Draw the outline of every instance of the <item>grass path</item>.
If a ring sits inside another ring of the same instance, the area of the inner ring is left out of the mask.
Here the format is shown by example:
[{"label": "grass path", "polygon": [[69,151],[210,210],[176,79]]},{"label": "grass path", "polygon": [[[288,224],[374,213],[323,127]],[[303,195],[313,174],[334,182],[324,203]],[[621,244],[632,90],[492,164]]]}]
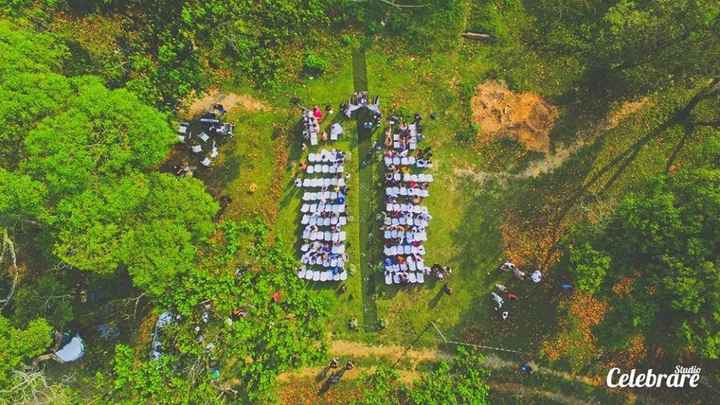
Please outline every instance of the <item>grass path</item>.
[{"label": "grass path", "polygon": [[[373,184],[373,169],[371,165],[364,164],[364,160],[371,153],[372,143],[372,131],[363,128],[362,123],[368,119],[368,113],[364,108],[357,112],[356,118],[358,139],[357,144],[356,172],[359,177],[359,188],[354,197],[359,199],[359,219],[360,223],[358,227],[360,246],[360,270],[362,279],[363,323],[365,330],[369,332],[375,331],[378,324],[377,308],[374,300],[375,292],[375,276],[372,265],[378,261],[372,245],[371,236],[373,232],[373,227],[376,208],[372,202],[375,191]],[[362,47],[358,47],[353,50],[352,56],[353,68],[353,81],[355,91],[368,91],[367,64],[365,52]]]},{"label": "grass path", "polygon": [[[410,349],[397,345],[368,345],[360,342],[341,340],[333,340],[329,349],[330,355],[342,359],[352,358],[355,364],[354,368],[343,375],[343,380],[348,381],[360,378],[363,374],[374,372],[375,364],[362,364],[371,360],[375,362],[381,359],[388,363],[399,364],[402,360],[402,368],[396,367],[402,382],[411,383],[421,378],[421,373],[417,367],[423,363],[430,362],[436,362],[449,359],[451,355],[443,351],[428,349]],[[523,397],[538,397],[564,404],[573,405],[594,403],[596,401],[581,399],[567,393],[549,391],[540,387],[534,387],[516,383],[504,382],[491,383],[491,389],[507,394],[519,395]],[[311,380],[320,385],[324,367],[308,367],[281,374],[278,379],[281,384],[299,380]],[[584,376],[578,376],[544,367],[538,367],[537,373],[565,380],[567,382],[595,387],[599,387],[597,380]],[[485,367],[492,370],[515,370],[518,366],[517,362],[506,360],[494,354],[485,354]]]}]

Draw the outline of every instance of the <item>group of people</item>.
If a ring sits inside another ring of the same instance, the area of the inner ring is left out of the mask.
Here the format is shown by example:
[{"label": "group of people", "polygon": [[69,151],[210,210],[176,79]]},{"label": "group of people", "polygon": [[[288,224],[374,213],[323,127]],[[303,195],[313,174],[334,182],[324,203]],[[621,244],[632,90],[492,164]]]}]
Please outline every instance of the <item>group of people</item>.
[{"label": "group of people", "polygon": [[431,147],[419,148],[418,143],[422,141],[422,126],[420,122],[421,116],[416,114],[414,123],[409,124],[405,123],[402,118],[392,117],[389,121],[390,125],[385,134],[384,144],[385,148],[384,157],[385,166],[388,167],[416,167],[421,169],[432,167],[432,151]]},{"label": "group of people", "polygon": [[[498,269],[502,272],[512,272],[513,276],[519,280],[527,280],[527,273],[519,269],[516,265],[509,261],[505,261]],[[543,278],[542,272],[535,270],[530,276],[530,281],[536,284],[540,283]]]},{"label": "group of people", "polygon": [[441,265],[436,263],[431,266],[429,274],[440,280],[446,279],[452,272],[452,268],[446,265]]},{"label": "group of people", "polygon": [[398,284],[423,283],[425,275],[434,274],[432,268],[424,265],[425,248],[423,244],[427,239],[426,229],[431,218],[426,206],[421,205],[424,198],[429,197],[429,186],[433,179],[432,175],[417,172],[425,166],[418,166],[414,156],[419,140],[422,136],[417,129],[421,119],[420,115],[416,113],[415,122],[409,125],[396,117],[391,117],[386,134],[384,158],[385,164],[385,198],[386,208],[382,228],[384,235],[384,250],[385,258],[383,262],[386,284]]},{"label": "group of people", "polygon": [[338,122],[333,123],[329,128],[329,132],[326,130],[321,131],[320,123],[324,120],[325,114],[330,115],[334,113],[330,106],[325,107],[326,111],[324,114],[319,106],[315,106],[310,110],[304,110],[302,119],[304,146],[309,143],[311,146],[315,146],[323,142],[332,141],[337,141],[344,132],[342,125]]},{"label": "group of people", "polygon": [[308,154],[308,162],[301,165],[305,178],[296,178],[295,185],[303,190],[303,204],[301,208],[303,229],[302,233],[301,258],[302,266],[298,272],[298,277],[315,281],[338,281],[348,279],[345,268],[348,258],[345,249],[346,234],[342,229],[347,224],[346,207],[346,197],[348,190],[345,179],[344,169],[345,153],[333,149]]},{"label": "group of people", "polygon": [[344,373],[354,368],[354,364],[351,360],[347,360],[342,368],[340,368],[340,362],[338,358],[333,358],[325,368],[321,372],[319,376],[320,381],[327,378],[322,385],[321,389],[321,393],[326,391],[333,385],[339,383]]},{"label": "group of people", "polygon": [[[495,290],[490,293],[490,297],[494,304],[494,308],[502,320],[508,320],[510,313],[508,307],[506,304],[507,301],[516,301],[519,299],[518,295],[513,292],[504,285],[502,284],[495,284]],[[514,278],[524,281],[528,279],[526,273],[518,268],[515,264],[510,261],[506,261],[497,268],[501,272],[511,272]],[[536,270],[531,274],[529,279],[532,283],[539,284],[543,279],[542,271]]]},{"label": "group of people", "polygon": [[[186,144],[189,148],[193,155],[197,156],[201,165],[205,167],[210,167],[219,154],[218,145],[233,135],[234,125],[230,123],[224,122],[221,119],[225,112],[224,107],[219,104],[215,104],[212,110],[202,115],[200,119],[193,123],[187,122],[180,123],[177,130],[179,142]],[[176,168],[175,174],[179,176],[190,175],[196,166],[191,166],[186,162]]]},{"label": "group of people", "polygon": [[320,133],[320,122],[323,117],[322,111],[317,106],[310,110],[303,110],[302,123],[303,128],[302,133],[304,141],[313,146],[318,145]]},{"label": "group of people", "polygon": [[362,108],[367,108],[371,113],[372,120],[371,120],[361,124],[367,128],[367,122],[371,122],[371,125],[379,123],[380,119],[382,115],[379,108],[380,102],[378,95],[371,99],[367,91],[360,91],[352,94],[348,102],[341,103],[340,110],[345,117],[350,118],[354,112]]}]

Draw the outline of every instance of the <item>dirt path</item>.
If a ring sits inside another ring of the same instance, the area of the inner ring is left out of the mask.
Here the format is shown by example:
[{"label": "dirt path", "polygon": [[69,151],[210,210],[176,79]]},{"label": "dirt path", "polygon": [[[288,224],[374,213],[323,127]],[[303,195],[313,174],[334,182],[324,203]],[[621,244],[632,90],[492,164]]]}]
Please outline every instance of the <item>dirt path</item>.
[{"label": "dirt path", "polygon": [[[320,380],[320,377],[324,370],[324,367],[311,367],[281,374],[277,379],[283,384],[295,379],[313,379]],[[356,367],[342,375],[343,380],[353,380],[361,377],[366,373],[372,373],[377,367],[364,367],[356,366]],[[407,383],[411,383],[420,378],[420,373],[413,370],[396,370],[400,377],[400,381]]]},{"label": "dirt path", "polygon": [[[364,358],[382,358],[387,360],[396,361],[402,359],[410,362],[411,369],[396,369],[402,382],[411,383],[419,379],[422,375],[415,368],[420,361],[436,361],[450,358],[449,354],[438,350],[424,349],[409,349],[396,345],[371,346],[362,343],[342,340],[333,340],[329,349],[330,355],[342,358],[352,357],[353,359]],[[540,396],[559,403],[571,405],[587,404],[591,402],[580,399],[564,394],[526,387],[520,384],[510,383],[492,384],[492,389],[504,392],[518,393],[524,396]],[[319,383],[324,369],[323,367],[308,367],[281,374],[277,379],[282,383],[287,383],[293,380],[314,380]],[[575,382],[598,387],[598,381],[584,376],[577,376],[544,367],[538,367],[537,372]],[[485,354],[485,366],[490,369],[496,369],[517,368],[517,362],[505,360],[494,354]],[[372,373],[376,367],[372,366],[366,367],[361,364],[356,364],[355,368],[346,372],[343,376],[343,380],[351,380],[359,378],[365,373]]]},{"label": "dirt path", "polygon": [[[402,359],[410,364],[413,369],[419,363],[425,361],[437,361],[450,359],[451,355],[443,351],[428,349],[410,349],[397,345],[387,345],[371,346],[363,343],[343,340],[333,340],[330,346],[329,353],[333,357],[371,358],[382,358],[387,360],[396,361]],[[575,382],[598,387],[602,382],[597,379],[584,376],[580,376],[544,367],[537,367],[537,372]],[[491,369],[518,368],[518,363],[503,359],[493,353],[485,353],[485,366]],[[319,372],[322,368],[310,367],[285,374],[292,375],[306,375]]]},{"label": "dirt path", "polygon": [[[591,378],[586,376],[576,375],[536,365],[535,368],[538,373],[548,375],[566,380],[593,386],[601,386],[603,382],[598,379]],[[508,361],[503,359],[492,353],[484,355],[486,360],[485,365],[489,368],[493,369],[510,368],[517,368],[518,366],[517,362]]]},{"label": "dirt path", "polygon": [[370,357],[382,357],[394,360],[404,359],[409,360],[414,363],[424,361],[434,361],[451,358],[448,354],[439,351],[427,349],[408,349],[404,347],[396,345],[390,345],[370,346],[362,343],[342,340],[334,340],[330,347],[330,353],[335,356]]},{"label": "dirt path", "polygon": [[594,127],[578,133],[575,142],[569,145],[557,148],[551,153],[547,153],[544,158],[533,162],[522,172],[515,174],[504,172],[494,173],[474,170],[468,167],[455,169],[454,172],[457,176],[470,177],[480,184],[492,179],[498,180],[502,183],[512,179],[524,179],[539,176],[553,171],[561,166],[570,157],[580,149],[592,143],[604,132],[615,128],[625,119],[649,104],[651,100],[646,97],[637,101],[625,103],[619,108],[611,113]]}]

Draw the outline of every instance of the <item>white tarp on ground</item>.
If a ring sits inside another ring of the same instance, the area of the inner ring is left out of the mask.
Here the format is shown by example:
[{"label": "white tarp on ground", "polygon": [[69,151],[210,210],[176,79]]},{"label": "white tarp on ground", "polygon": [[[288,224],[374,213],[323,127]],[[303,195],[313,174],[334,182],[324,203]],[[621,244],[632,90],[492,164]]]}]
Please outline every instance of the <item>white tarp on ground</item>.
[{"label": "white tarp on ground", "polygon": [[75,361],[82,357],[84,353],[84,346],[82,338],[78,335],[77,335],[71,339],[71,341],[54,354],[63,362],[70,362]]}]

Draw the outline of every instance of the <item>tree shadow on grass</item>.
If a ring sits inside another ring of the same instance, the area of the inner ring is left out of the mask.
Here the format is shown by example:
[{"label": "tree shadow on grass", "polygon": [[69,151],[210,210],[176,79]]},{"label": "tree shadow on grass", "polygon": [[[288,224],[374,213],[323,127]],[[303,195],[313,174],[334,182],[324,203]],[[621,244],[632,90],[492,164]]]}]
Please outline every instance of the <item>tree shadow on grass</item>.
[{"label": "tree shadow on grass", "polygon": [[460,187],[468,193],[472,194],[472,200],[465,211],[460,227],[453,233],[452,238],[455,246],[460,253],[451,260],[464,269],[490,268],[499,256],[501,241],[499,230],[502,218],[502,210],[505,205],[504,201],[504,194],[497,183],[490,183],[479,186],[468,179],[464,179]]}]

